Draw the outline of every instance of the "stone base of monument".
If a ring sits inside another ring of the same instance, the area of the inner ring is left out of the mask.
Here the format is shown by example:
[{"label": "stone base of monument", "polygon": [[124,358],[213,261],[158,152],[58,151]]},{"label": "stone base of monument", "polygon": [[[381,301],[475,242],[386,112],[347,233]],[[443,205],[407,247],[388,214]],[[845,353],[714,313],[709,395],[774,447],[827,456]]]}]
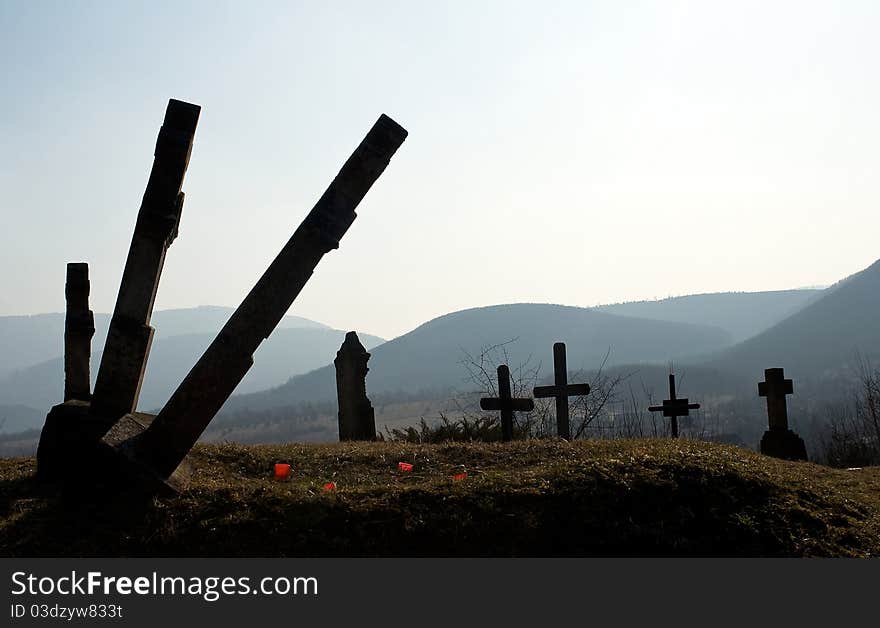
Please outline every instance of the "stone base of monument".
[{"label": "stone base of monument", "polygon": [[180,491],[191,474],[191,467],[186,459],[169,478],[162,478],[128,454],[129,449],[126,445],[149,426],[155,416],[144,413],[133,413],[126,415],[105,434],[105,422],[91,415],[89,402],[73,400],[54,406],[49,412],[41,434],[37,452],[37,480],[46,484],[66,484],[68,479],[87,475],[95,478],[91,488],[98,484],[106,489],[118,489],[129,493],[141,489],[144,493],[170,495]]},{"label": "stone base of monument", "polygon": [[67,478],[75,471],[79,473],[87,466],[95,461],[95,456],[88,453],[95,451],[96,445],[104,430],[103,425],[90,414],[90,403],[86,401],[72,400],[53,407],[48,414],[41,434],[37,452],[37,477],[40,482],[61,482]]},{"label": "stone base of monument", "polygon": [[807,455],[804,440],[794,432],[788,429],[772,429],[765,432],[761,440],[760,446],[760,450],[762,454],[782,459],[794,461],[807,461]]},{"label": "stone base of monument", "polygon": [[165,477],[159,474],[147,463],[137,456],[136,442],[139,436],[145,432],[156,416],[143,413],[131,413],[124,416],[112,426],[100,441],[101,456],[106,460],[106,468],[115,472],[125,481],[133,484],[149,493],[168,496],[174,495],[183,490],[192,474],[192,467],[187,459],[183,460],[169,477]]}]

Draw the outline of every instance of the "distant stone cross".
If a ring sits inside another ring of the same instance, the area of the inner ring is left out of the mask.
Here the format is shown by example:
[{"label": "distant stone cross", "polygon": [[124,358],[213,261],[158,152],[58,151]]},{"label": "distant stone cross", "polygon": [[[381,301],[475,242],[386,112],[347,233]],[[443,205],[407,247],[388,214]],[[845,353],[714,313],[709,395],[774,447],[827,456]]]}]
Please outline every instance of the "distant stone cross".
[{"label": "distant stone cross", "polygon": [[555,384],[551,386],[538,386],[533,389],[534,398],[542,398],[555,397],[556,411],[557,435],[561,438],[570,439],[569,405],[568,397],[588,395],[591,387],[587,384],[569,384],[567,380],[566,346],[563,342],[558,342],[553,345],[554,357],[554,368]]},{"label": "distant stone cross", "polygon": [[769,423],[769,429],[774,430],[788,430],[786,395],[793,394],[793,380],[784,378],[784,368],[765,369],[765,381],[758,383],[759,396],[766,397]]},{"label": "distant stone cross", "polygon": [[689,416],[689,411],[701,408],[699,403],[690,403],[687,398],[680,399],[676,397],[675,378],[674,373],[669,373],[669,384],[670,398],[663,401],[662,406],[651,406],[647,409],[651,412],[662,411],[664,417],[669,417],[671,420],[671,432],[673,438],[677,438],[679,434],[678,429],[678,416]]},{"label": "distant stone cross", "polygon": [[492,397],[480,398],[480,408],[487,411],[500,411],[502,434],[502,440],[509,441],[513,439],[513,411],[530,411],[534,409],[534,401],[529,398],[513,398],[511,393],[510,374],[508,366],[503,364],[497,367],[498,387],[498,397]]}]

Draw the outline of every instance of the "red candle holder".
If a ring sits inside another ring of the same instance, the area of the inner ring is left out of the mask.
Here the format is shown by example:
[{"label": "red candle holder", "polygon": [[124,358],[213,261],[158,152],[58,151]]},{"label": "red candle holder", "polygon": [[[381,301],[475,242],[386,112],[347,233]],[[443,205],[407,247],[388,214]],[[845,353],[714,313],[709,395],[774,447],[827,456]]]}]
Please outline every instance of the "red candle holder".
[{"label": "red candle holder", "polygon": [[286,480],[289,478],[291,470],[291,465],[284,463],[276,463],[274,469],[274,478],[277,480]]}]

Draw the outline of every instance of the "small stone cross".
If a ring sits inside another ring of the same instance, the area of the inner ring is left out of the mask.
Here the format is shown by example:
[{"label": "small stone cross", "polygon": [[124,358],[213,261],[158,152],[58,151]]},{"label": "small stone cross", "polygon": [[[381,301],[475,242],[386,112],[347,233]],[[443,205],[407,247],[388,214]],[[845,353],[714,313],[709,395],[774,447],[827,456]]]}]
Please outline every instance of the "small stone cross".
[{"label": "small stone cross", "polygon": [[507,365],[503,364],[497,367],[498,387],[498,397],[488,397],[480,399],[480,407],[487,411],[500,411],[502,432],[502,439],[507,442],[513,439],[513,411],[530,411],[534,409],[534,401],[530,398],[513,398],[511,394],[510,373]]},{"label": "small stone cross", "polygon": [[700,404],[694,403],[690,403],[687,398],[678,399],[676,396],[675,377],[674,373],[669,373],[669,384],[670,398],[663,401],[662,406],[652,406],[647,409],[651,412],[662,411],[664,417],[669,417],[671,420],[671,432],[673,438],[677,438],[679,434],[678,429],[678,416],[688,416],[690,410],[700,409]]}]

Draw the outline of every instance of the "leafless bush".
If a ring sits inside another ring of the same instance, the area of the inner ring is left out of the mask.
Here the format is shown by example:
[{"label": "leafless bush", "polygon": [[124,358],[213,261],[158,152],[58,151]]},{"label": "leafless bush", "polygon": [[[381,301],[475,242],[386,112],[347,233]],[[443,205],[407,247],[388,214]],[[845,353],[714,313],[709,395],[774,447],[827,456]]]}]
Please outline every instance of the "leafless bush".
[{"label": "leafless bush", "polygon": [[[515,338],[503,343],[482,347],[479,353],[475,355],[463,350],[462,364],[465,370],[468,383],[472,386],[472,390],[453,399],[455,407],[466,420],[473,421],[480,417],[492,416],[479,409],[479,397],[484,396],[497,396],[497,366],[507,363],[511,370],[511,392],[514,397],[532,397],[533,390],[541,378],[541,364],[533,361],[532,356],[515,366],[510,366],[509,346],[517,340]],[[573,438],[584,438],[590,436],[589,429],[606,412],[606,408],[617,399],[618,388],[627,375],[606,375],[605,368],[610,352],[610,348],[598,369],[589,376],[590,394],[572,398],[570,402],[570,416]],[[553,398],[534,398],[534,411],[516,413],[514,417],[514,435],[523,438],[540,438],[554,436],[556,432],[555,405]],[[583,381],[589,375],[580,370],[570,373],[570,381]]]},{"label": "leafless bush", "polygon": [[850,403],[842,403],[826,408],[826,427],[819,436],[818,441],[820,456],[826,464],[836,467],[851,467],[875,465],[880,464],[880,369],[873,367],[869,360],[857,355],[857,379],[858,383],[853,392]]}]

